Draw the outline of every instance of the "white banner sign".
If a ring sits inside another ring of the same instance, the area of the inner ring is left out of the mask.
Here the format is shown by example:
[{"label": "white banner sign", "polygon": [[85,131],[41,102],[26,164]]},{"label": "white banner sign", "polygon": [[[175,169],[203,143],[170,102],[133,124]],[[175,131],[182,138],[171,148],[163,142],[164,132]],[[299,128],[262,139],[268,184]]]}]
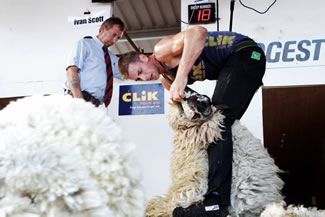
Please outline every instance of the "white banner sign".
[{"label": "white banner sign", "polygon": [[83,27],[93,25],[100,26],[108,17],[109,19],[108,14],[106,10],[102,10],[104,11],[94,12],[96,13],[92,12],[91,14],[82,16],[83,17],[69,16],[68,19],[68,23],[72,24],[75,27]]},{"label": "white banner sign", "polygon": [[267,64],[267,68],[292,67],[317,66],[325,66],[325,40],[324,36],[319,38],[304,38],[296,40],[284,40],[264,42],[259,44],[265,52],[266,56]]}]

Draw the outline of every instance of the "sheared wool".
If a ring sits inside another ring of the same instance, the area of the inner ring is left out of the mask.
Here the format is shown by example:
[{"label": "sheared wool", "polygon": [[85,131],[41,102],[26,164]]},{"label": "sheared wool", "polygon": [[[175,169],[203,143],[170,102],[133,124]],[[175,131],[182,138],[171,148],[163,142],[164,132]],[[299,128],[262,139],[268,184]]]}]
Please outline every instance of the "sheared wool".
[{"label": "sheared wool", "polygon": [[57,95],[26,97],[10,104],[0,112],[0,217],[58,217],[110,217],[142,217],[144,213],[144,196],[140,181],[140,173],[134,157],[134,145],[123,140],[121,130],[105,112],[80,99],[74,99],[69,96]]},{"label": "sheared wool", "polygon": [[311,207],[307,208],[303,206],[296,206],[290,205],[286,207],[284,203],[272,203],[267,205],[266,209],[262,212],[261,217],[324,217],[325,215],[325,210],[319,210],[315,207]]},{"label": "sheared wool", "polygon": [[281,171],[275,164],[274,159],[272,158],[264,147],[261,141],[252,135],[250,131],[237,120],[232,127],[233,137],[233,165],[232,176],[231,199],[231,203],[230,212],[232,216],[250,217],[259,216],[267,204],[275,202],[279,202],[283,201],[283,196],[281,193],[284,183],[278,175]]},{"label": "sheared wool", "polygon": [[[175,132],[173,143],[173,150],[171,160],[171,172],[172,182],[166,195],[153,198],[147,205],[146,211],[146,215],[152,217],[171,217],[174,208],[180,206],[185,208],[198,201],[203,200],[208,187],[208,165],[207,148],[210,143],[221,139],[221,135],[223,120],[224,116],[218,111],[210,118],[206,120],[198,119],[192,120],[193,114],[185,100],[182,104],[176,103],[171,104],[168,116],[169,124]],[[247,129],[238,122],[233,125],[233,138],[234,144],[232,185],[230,215],[234,217],[236,216],[251,217],[258,216],[269,202],[280,202],[284,199],[280,192],[283,186],[283,182],[278,175],[280,171],[263,146],[260,140],[256,139]]]}]

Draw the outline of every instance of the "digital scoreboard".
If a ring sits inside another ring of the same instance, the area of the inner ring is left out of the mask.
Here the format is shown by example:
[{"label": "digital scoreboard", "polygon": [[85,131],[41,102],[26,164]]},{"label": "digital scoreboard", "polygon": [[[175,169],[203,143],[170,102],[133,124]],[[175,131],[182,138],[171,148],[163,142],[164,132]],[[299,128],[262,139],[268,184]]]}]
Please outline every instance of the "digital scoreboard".
[{"label": "digital scoreboard", "polygon": [[196,4],[188,5],[188,23],[191,24],[203,24],[214,23],[216,19],[215,14],[215,3],[204,3],[200,4]]}]

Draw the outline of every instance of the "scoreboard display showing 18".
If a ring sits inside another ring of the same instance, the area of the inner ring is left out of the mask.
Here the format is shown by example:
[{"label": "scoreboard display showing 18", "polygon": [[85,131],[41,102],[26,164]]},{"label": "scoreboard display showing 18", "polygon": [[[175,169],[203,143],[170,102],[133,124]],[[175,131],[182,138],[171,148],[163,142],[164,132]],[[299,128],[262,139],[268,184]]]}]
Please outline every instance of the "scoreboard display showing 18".
[{"label": "scoreboard display showing 18", "polygon": [[202,4],[196,4],[188,5],[188,23],[191,24],[203,24],[214,23],[215,21],[215,3],[204,3]]}]

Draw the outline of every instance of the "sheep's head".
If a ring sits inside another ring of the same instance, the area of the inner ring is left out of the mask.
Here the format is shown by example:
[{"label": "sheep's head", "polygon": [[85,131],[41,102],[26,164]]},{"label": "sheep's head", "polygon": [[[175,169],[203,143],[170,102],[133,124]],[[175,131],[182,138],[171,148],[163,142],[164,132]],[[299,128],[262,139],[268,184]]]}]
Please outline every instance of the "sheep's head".
[{"label": "sheep's head", "polygon": [[205,148],[212,142],[221,139],[222,126],[224,117],[221,113],[218,106],[213,106],[209,97],[204,95],[201,95],[195,92],[190,92],[186,91],[184,99],[182,102],[173,102],[170,107],[168,115],[169,124],[176,133],[174,139],[175,144],[179,144],[181,148],[192,146],[190,145],[195,145],[196,147]]},{"label": "sheep's head", "polygon": [[185,91],[185,100],[182,101],[182,107],[184,111],[185,116],[189,119],[193,121],[198,120],[204,121],[210,119],[213,114],[215,113],[216,109],[216,107],[212,105],[210,98],[208,96],[199,94],[197,92],[191,91],[192,92],[187,91],[186,93]]},{"label": "sheep's head", "polygon": [[216,113],[217,109],[212,103],[209,97],[205,95],[202,95],[192,90],[188,91],[185,91],[185,96],[183,101],[179,102],[172,102],[168,116],[169,123],[171,127],[175,130],[182,128],[189,128],[193,126],[197,126],[211,119]]}]

